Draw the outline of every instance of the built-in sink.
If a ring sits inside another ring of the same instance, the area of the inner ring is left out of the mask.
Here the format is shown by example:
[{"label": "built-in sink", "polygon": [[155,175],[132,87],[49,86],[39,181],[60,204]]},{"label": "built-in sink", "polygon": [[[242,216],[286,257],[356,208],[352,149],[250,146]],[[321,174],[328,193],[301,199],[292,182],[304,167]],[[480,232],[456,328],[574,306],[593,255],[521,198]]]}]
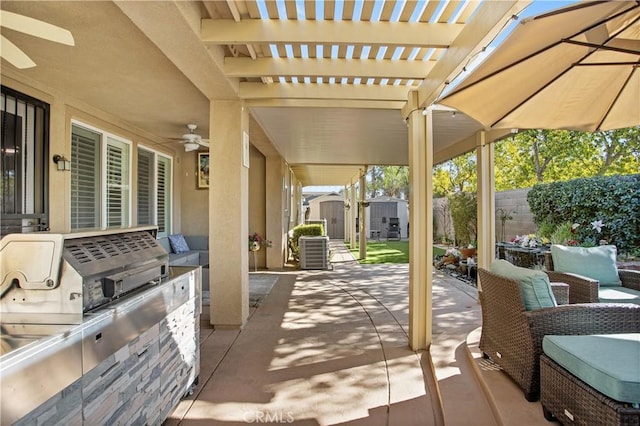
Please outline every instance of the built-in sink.
[{"label": "built-in sink", "polygon": [[82,377],[82,357],[81,326],[58,324],[33,324],[1,323],[0,328],[1,353],[0,358],[0,392],[3,396],[0,400],[0,424],[12,424]]},{"label": "built-in sink", "polygon": [[7,354],[13,351],[29,344],[35,342],[39,340],[39,338],[26,337],[16,336],[8,336],[2,335],[0,338],[0,356]]},{"label": "built-in sink", "polygon": [[36,342],[44,338],[63,334],[69,331],[74,327],[73,325],[51,324],[24,324],[4,323],[0,325],[0,357],[15,350]]}]

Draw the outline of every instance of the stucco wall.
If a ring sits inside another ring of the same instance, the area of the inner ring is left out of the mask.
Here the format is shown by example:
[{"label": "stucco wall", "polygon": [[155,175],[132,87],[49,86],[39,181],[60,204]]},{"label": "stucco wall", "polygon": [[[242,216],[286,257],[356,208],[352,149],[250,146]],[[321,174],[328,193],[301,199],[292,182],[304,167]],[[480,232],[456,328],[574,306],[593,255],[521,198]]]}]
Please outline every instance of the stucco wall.
[{"label": "stucco wall", "polygon": [[182,208],[181,209],[181,217],[182,221],[181,232],[186,235],[208,235],[208,207],[209,189],[198,189],[197,182],[197,161],[198,155],[196,151],[191,152],[182,152],[178,158],[181,164],[182,176],[176,178],[176,184],[180,186]]},{"label": "stucco wall", "polygon": [[[179,225],[182,221],[182,194],[180,180],[183,172],[180,154],[167,145],[165,140],[159,140],[135,128],[127,122],[112,116],[92,106],[79,101],[56,89],[34,81],[22,81],[3,75],[2,84],[27,95],[46,102],[50,105],[50,123],[49,156],[57,154],[71,158],[71,120],[75,120],[113,134],[130,141],[132,145],[132,161],[134,165],[137,160],[137,145],[141,145],[159,152],[174,159],[173,167],[174,190],[172,195],[174,203],[172,215],[174,227],[173,232],[182,232]],[[70,224],[71,173],[58,171],[49,160],[49,217],[50,231],[56,233],[67,233],[71,231]],[[132,196],[131,215],[131,226],[135,226],[137,219],[136,199]],[[134,166],[131,176],[131,194],[137,194],[137,172]]]},{"label": "stucco wall", "polygon": [[[266,159],[255,147],[251,146],[250,151],[249,186],[249,225],[248,229],[250,234],[257,233],[266,238],[266,193],[265,189],[266,175]],[[255,258],[258,268],[264,268],[266,265],[266,249],[261,249],[256,253]],[[254,258],[252,254],[249,260],[249,265],[252,271],[254,267]]]}]

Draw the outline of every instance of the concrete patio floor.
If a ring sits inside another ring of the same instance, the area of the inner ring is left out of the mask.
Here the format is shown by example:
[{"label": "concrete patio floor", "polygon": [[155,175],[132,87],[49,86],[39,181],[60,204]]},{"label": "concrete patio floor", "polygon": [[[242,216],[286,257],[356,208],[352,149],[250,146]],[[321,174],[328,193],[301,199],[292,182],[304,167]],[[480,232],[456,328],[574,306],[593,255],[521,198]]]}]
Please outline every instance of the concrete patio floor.
[{"label": "concrete patio floor", "polygon": [[255,423],[265,424],[330,425],[547,425],[540,404],[527,402],[518,387],[491,363],[483,360],[477,348],[481,315],[475,288],[445,274],[435,273],[433,291],[433,343],[429,351],[411,351],[408,346],[408,265],[359,265],[342,245],[333,243],[332,270],[291,270],[250,273],[251,312],[249,321],[242,330],[214,330],[209,323],[207,306],[201,321],[201,371],[194,395],[184,399],[165,424],[170,425],[227,425]]}]

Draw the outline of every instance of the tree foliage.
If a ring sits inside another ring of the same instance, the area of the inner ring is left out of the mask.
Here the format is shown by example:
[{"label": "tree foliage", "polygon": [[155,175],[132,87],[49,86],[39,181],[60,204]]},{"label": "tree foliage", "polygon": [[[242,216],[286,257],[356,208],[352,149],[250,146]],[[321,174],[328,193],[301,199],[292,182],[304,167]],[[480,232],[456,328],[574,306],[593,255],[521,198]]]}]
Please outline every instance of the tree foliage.
[{"label": "tree foliage", "polygon": [[457,192],[475,192],[477,187],[477,162],[475,152],[469,152],[444,163],[435,166],[433,172],[433,176],[434,196],[445,196]]},{"label": "tree foliage", "polygon": [[382,196],[386,196],[404,199],[408,199],[409,187],[409,168],[406,166],[371,166],[369,170],[367,186],[371,198]]},{"label": "tree foliage", "polygon": [[456,192],[447,196],[455,234],[456,244],[463,247],[475,242],[477,238],[477,197],[475,192]]},{"label": "tree foliage", "polygon": [[495,157],[496,191],[530,187],[537,183],[560,181],[583,177],[623,174],[631,174],[640,172],[640,126],[630,128],[593,133],[561,130],[528,130],[514,135],[495,144]]},{"label": "tree foliage", "polygon": [[[584,177],[640,173],[640,126],[596,133],[559,130],[526,130],[513,135],[494,144],[495,156],[495,185],[497,191],[531,187],[535,184],[567,180]],[[433,167],[434,197],[443,197],[456,192],[475,192],[477,187],[477,162],[475,152],[473,151]],[[372,166],[369,170],[367,187],[369,197],[386,196],[408,199],[409,194],[409,169],[405,166]]]}]

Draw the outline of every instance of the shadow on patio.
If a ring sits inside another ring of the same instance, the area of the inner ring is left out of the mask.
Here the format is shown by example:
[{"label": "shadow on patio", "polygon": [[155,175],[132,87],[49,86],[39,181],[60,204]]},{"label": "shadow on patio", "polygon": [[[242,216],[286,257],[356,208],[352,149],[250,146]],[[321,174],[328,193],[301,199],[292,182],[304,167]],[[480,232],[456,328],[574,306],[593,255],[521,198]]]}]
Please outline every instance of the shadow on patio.
[{"label": "shadow on patio", "polygon": [[[481,359],[475,340],[481,317],[475,288],[436,271],[433,295],[433,344],[429,352],[414,352],[408,348],[408,265],[360,265],[354,262],[341,262],[331,271],[268,271],[250,274],[250,288],[254,292],[269,292],[262,297],[250,296],[259,301],[252,309],[250,319],[243,330],[213,330],[208,323],[208,308],[203,316],[201,335],[201,371],[194,395],[184,400],[165,424],[207,424],[288,423],[304,425],[356,424],[369,425],[451,425],[546,424],[539,403],[527,403],[516,385]],[[482,386],[492,389],[487,395]]]}]

